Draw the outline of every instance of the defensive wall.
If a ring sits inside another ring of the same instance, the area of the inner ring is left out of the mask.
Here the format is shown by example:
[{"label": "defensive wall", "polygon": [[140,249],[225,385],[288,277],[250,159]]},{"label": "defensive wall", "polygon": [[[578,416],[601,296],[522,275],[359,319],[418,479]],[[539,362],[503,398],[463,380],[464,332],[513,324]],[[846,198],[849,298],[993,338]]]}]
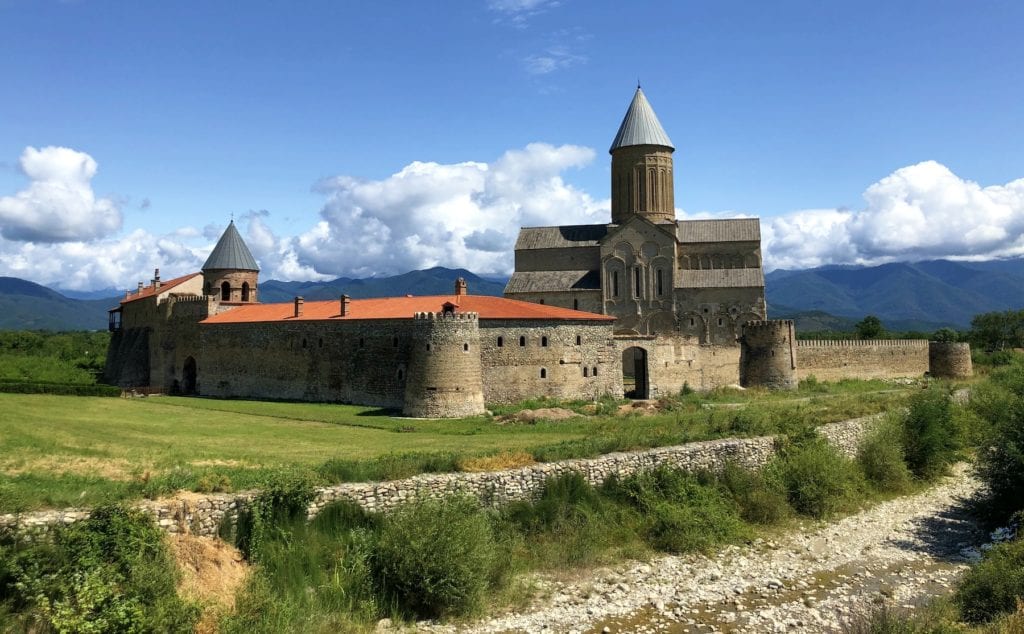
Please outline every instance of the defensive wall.
[{"label": "defensive wall", "polygon": [[[730,461],[754,468],[765,465],[775,453],[776,439],[770,436],[744,439],[729,438],[640,451],[611,453],[596,458],[567,460],[493,472],[470,473],[424,474],[401,480],[378,482],[348,483],[318,489],[307,511],[312,518],[331,502],[348,499],[370,511],[385,512],[418,497],[436,498],[453,494],[471,495],[487,505],[499,506],[510,502],[537,498],[548,478],[569,473],[580,473],[590,484],[601,484],[610,474],[627,475],[665,465],[691,470],[716,469]],[[230,494],[190,494],[181,499],[170,501],[144,501],[137,506],[155,517],[161,528],[172,533],[187,532],[203,536],[217,536],[223,523],[236,523],[239,512],[259,494],[255,491]],[[14,532],[29,538],[45,533],[54,525],[73,523],[89,516],[87,509],[64,509],[0,516],[0,532]],[[820,426],[818,432],[845,455],[853,457],[860,441],[878,420],[877,415]]]},{"label": "defensive wall", "polygon": [[834,381],[853,378],[864,379],[922,376],[929,371],[929,342],[924,340],[798,340],[796,352],[796,374],[799,381],[813,375],[817,380]]}]

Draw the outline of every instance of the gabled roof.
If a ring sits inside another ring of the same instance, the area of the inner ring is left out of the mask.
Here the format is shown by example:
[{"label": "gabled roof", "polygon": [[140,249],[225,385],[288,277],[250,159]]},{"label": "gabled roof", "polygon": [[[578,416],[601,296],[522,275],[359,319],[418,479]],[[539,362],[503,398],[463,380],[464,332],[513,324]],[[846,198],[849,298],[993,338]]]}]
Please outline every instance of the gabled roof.
[{"label": "gabled roof", "polygon": [[259,271],[259,267],[245,243],[238,232],[232,220],[216,245],[202,268],[203,271],[219,269]]},{"label": "gabled roof", "polygon": [[398,319],[412,319],[416,312],[441,312],[445,303],[452,303],[458,312],[477,312],[480,319],[541,320],[614,321],[615,317],[498,297],[473,295],[445,295],[440,296],[414,296],[350,300],[346,316],[340,316],[340,300],[304,302],[301,316],[294,318],[294,303],[256,304],[243,305],[205,319],[200,323],[207,324],[312,321],[348,321]]},{"label": "gabled roof", "polygon": [[677,221],[677,238],[680,243],[725,242],[747,242],[760,241],[760,226],[758,218],[738,218],[734,219],[688,220]]},{"label": "gabled roof", "polygon": [[569,270],[567,271],[536,271],[524,272],[518,271],[513,273],[505,289],[505,293],[522,293],[560,291],[600,290],[600,276],[599,271],[577,270]]},{"label": "gabled roof", "polygon": [[161,283],[160,287],[155,289],[153,285],[144,287],[141,292],[133,292],[127,297],[120,302],[121,305],[163,293],[202,274],[197,272],[166,281]]},{"label": "gabled roof", "polygon": [[609,150],[610,153],[621,147],[641,145],[654,145],[667,147],[674,150],[674,146],[661,125],[651,106],[640,87],[638,86],[636,92]]},{"label": "gabled roof", "polygon": [[515,250],[524,250],[589,246],[598,246],[599,242],[608,232],[608,225],[575,225],[540,227],[525,227],[521,229],[515,245]]},{"label": "gabled roof", "polygon": [[764,287],[764,279],[763,270],[759,268],[742,268],[740,269],[687,270],[679,271],[679,276],[677,284],[677,288],[751,288]]}]

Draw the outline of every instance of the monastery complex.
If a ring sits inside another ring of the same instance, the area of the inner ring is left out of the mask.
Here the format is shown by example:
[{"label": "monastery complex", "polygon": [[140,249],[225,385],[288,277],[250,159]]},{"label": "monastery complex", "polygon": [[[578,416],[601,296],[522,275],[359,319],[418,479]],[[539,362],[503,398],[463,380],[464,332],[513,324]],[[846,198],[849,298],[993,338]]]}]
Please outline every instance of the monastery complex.
[{"label": "monastery complex", "polygon": [[544,396],[562,399],[595,399],[605,394],[623,397],[625,376],[633,398],[654,398],[689,387],[702,390],[730,384],[792,389],[799,379],[812,374],[821,380],[922,375],[963,376],[971,373],[968,345],[917,341],[796,341],[793,322],[767,319],[759,219],[675,220],[673,145],[639,86],[611,146],[611,223],[605,224],[522,228],[515,246],[515,269],[502,298],[472,295],[463,280],[453,280],[452,295],[318,301],[264,304],[258,303],[258,266],[232,221],[200,271],[162,282],[157,271],[149,285],[141,284],[110,312],[111,337],[106,381],[122,386],[215,397],[344,402],[395,408],[413,417],[453,417],[483,413],[486,403],[508,403]]}]

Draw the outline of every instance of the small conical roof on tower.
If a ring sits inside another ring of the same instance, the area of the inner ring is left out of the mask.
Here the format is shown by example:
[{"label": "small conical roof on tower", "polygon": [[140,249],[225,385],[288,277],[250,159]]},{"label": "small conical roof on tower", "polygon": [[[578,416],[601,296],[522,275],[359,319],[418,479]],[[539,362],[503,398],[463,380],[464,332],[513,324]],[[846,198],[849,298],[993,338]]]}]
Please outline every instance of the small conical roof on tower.
[{"label": "small conical roof on tower", "polygon": [[212,270],[238,270],[259,271],[259,267],[245,243],[238,232],[232,220],[216,245],[202,268],[203,271]]},{"label": "small conical roof on tower", "polygon": [[675,149],[670,139],[660,123],[645,95],[638,84],[636,92],[609,150],[610,153],[621,147],[641,145],[651,145],[662,146]]}]

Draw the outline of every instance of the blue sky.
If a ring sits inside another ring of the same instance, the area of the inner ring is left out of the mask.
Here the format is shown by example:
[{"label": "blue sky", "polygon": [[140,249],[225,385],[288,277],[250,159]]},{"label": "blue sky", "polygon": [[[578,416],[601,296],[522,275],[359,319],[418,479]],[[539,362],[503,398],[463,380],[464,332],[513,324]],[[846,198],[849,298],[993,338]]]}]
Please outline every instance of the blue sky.
[{"label": "blue sky", "polygon": [[985,258],[1024,254],[1024,37],[1024,2],[623,2],[520,0],[429,2],[152,2],[0,0],[0,273],[70,288],[128,287],[159,265],[169,274],[195,270],[233,213],[268,277],[304,279],[396,273],[437,263],[500,275],[511,267],[511,249],[518,225],[607,221],[609,145],[639,79],[674,144],[678,215],[760,215],[768,265],[790,267],[941,257]]}]

